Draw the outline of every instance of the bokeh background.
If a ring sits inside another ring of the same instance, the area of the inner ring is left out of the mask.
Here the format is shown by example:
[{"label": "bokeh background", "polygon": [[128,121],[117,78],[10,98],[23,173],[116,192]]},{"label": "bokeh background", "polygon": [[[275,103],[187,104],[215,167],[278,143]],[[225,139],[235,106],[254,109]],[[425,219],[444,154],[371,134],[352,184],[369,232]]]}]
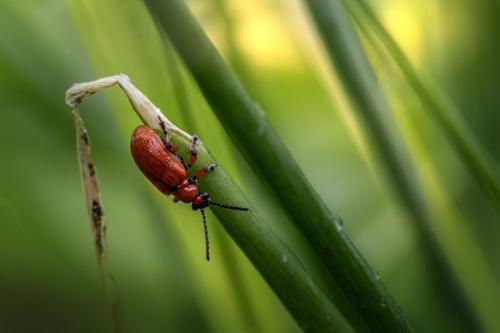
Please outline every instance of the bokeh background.
[{"label": "bokeh background", "polygon": [[[222,165],[229,170],[274,230],[287,242],[320,281],[324,274],[303,240],[231,143],[172,48],[165,44],[141,0],[51,0],[37,1],[1,0],[0,11],[0,332],[109,332],[113,327],[103,294],[78,171],[72,114],[64,102],[64,92],[72,83],[124,72],[170,119],[188,131],[198,133]],[[263,110],[329,208],[343,218],[346,231],[371,264],[419,332],[459,332],[465,330],[435,281],[412,223],[392,193],[358,126],[335,74],[330,67],[305,7],[297,0],[189,0],[189,6],[210,37]],[[213,217],[209,214],[214,261],[205,262],[201,219],[188,205],[175,205],[155,191],[136,169],[128,151],[130,134],[140,122],[117,87],[88,99],[81,108],[91,136],[107,216],[110,267],[120,289],[125,332],[295,332],[300,330],[273,293]],[[393,62],[378,44],[362,39],[393,110],[436,218],[433,227],[472,306],[487,330],[500,329],[500,227],[498,211],[493,210]],[[484,147],[497,161],[500,157],[499,133],[500,77],[500,3],[495,0],[416,1],[408,0],[371,1],[371,6],[418,70],[449,98]]]}]

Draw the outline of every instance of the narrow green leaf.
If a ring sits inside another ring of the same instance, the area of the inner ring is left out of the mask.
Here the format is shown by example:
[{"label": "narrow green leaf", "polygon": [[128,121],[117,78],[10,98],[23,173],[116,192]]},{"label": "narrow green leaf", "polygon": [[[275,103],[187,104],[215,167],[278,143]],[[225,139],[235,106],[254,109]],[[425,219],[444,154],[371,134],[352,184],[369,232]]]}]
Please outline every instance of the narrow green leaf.
[{"label": "narrow green leaf", "polygon": [[500,209],[500,171],[497,164],[483,148],[475,136],[453,106],[437,88],[431,88],[431,83],[420,76],[406,55],[380,21],[365,0],[344,0],[346,7],[359,25],[369,26],[396,63],[411,87],[424,105],[424,110],[429,113],[441,128],[469,171],[470,175],[484,192],[495,208]]},{"label": "narrow green leaf", "polygon": [[[398,132],[391,116],[389,106],[376,78],[354,29],[353,25],[340,0],[303,0],[311,13],[312,19],[317,27],[330,59],[343,83],[345,89],[371,142],[373,150],[377,152],[381,163],[385,169],[387,178],[391,183],[402,204],[413,218],[417,229],[424,244],[423,247],[435,268],[435,272],[443,288],[448,291],[453,299],[449,302],[450,306],[454,306],[461,314],[460,318],[466,326],[474,330],[480,326],[478,318],[472,309],[462,288],[457,282],[456,276],[446,257],[443,249],[432,229],[431,225],[433,219],[419,183],[418,176],[414,169],[401,136]],[[381,330],[383,325],[375,318],[371,325],[376,330]],[[402,326],[393,326],[399,329],[406,329]]]},{"label": "narrow green leaf", "polygon": [[379,331],[411,331],[410,327],[399,307],[385,289],[377,275],[368,265],[343,231],[341,219],[330,212],[309,183],[283,143],[265,117],[265,112],[251,99],[192,16],[182,0],[163,1],[145,0],[152,14],[167,34],[183,60],[193,75],[213,110],[231,138],[255,170],[272,189],[284,208],[292,218],[307,239],[317,255],[368,323]]},{"label": "narrow green leaf", "polygon": [[[431,159],[421,133],[418,129],[425,128],[435,122],[435,118],[430,118],[426,125],[416,127],[415,113],[407,113],[404,108],[396,108],[395,113],[399,120],[411,148],[410,150],[422,167],[419,171],[423,183],[423,187],[427,197],[431,198],[431,209],[440,220],[432,226],[446,252],[447,258],[457,275],[457,281],[464,290],[482,325],[487,332],[495,332],[499,330],[500,322],[494,309],[500,308],[500,291],[499,286],[481,248],[479,242],[470,228],[470,221],[466,221],[460,213],[461,210],[445,191],[443,181],[443,177],[438,175],[436,162]],[[412,77],[405,75],[405,69],[400,68],[409,84],[409,88],[416,90],[416,86],[412,85],[411,80],[419,80],[422,89],[426,90],[429,96],[434,96],[436,105],[440,103],[446,103],[445,99],[435,87],[428,81],[423,81],[409,62],[408,58],[391,37],[364,0],[347,1],[346,6],[363,34],[374,48],[378,51],[383,51],[384,46],[377,42],[382,39],[379,29],[384,29],[384,33],[399,50],[400,54],[403,58],[403,63],[398,63],[396,54],[391,51],[389,45],[385,45],[387,52],[383,54],[393,59],[397,66],[403,67],[405,60],[410,67],[405,68]],[[453,117],[458,117],[452,104],[439,104],[444,108],[442,111]],[[433,105],[427,105],[425,100],[417,94],[422,103],[429,108]],[[427,137],[427,142],[432,142],[433,138]],[[379,25],[377,28],[371,24]],[[426,109],[431,113],[435,111]],[[460,123],[462,119],[456,118]]]}]

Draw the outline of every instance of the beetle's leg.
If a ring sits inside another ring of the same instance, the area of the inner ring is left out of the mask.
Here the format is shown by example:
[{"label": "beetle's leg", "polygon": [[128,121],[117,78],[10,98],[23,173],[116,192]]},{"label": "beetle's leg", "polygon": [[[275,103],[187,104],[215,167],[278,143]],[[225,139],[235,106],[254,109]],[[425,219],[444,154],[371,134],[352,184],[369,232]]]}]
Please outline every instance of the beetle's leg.
[{"label": "beetle's leg", "polygon": [[160,116],[158,116],[160,126],[164,135],[163,141],[164,141],[165,146],[171,153],[175,153],[176,151],[176,145],[170,140],[171,136],[171,135],[168,131],[163,120],[162,120]]},{"label": "beetle's leg", "polygon": [[159,124],[161,128],[164,135],[164,140],[166,141],[170,141],[170,134],[166,128],[166,126],[164,122],[161,118],[162,117],[158,116]]},{"label": "beetle's leg", "polygon": [[176,156],[183,166],[187,173],[189,170],[188,166],[185,162],[183,158],[179,153],[175,152],[174,151],[174,156]]},{"label": "beetle's leg", "polygon": [[190,158],[188,166],[188,170],[189,169],[196,163],[197,159],[197,154],[196,147],[195,147],[198,140],[198,138],[196,135],[192,135],[192,141],[190,145]]},{"label": "beetle's leg", "polygon": [[197,171],[194,178],[197,179],[203,178],[204,177],[208,174],[216,169],[217,165],[218,164],[212,164]]},{"label": "beetle's leg", "polygon": [[215,170],[217,166],[217,164],[212,164],[197,171],[193,177],[189,178],[189,181],[192,183],[197,183],[198,179],[200,179],[204,177],[209,173]]}]

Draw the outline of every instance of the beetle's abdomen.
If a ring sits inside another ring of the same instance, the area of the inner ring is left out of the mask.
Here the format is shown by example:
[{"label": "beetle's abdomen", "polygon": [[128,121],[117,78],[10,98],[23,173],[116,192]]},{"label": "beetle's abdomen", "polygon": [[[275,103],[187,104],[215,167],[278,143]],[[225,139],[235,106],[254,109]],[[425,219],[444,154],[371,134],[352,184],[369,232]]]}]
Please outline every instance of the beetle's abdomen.
[{"label": "beetle's abdomen", "polygon": [[131,145],[131,151],[134,161],[142,172],[162,193],[169,194],[173,192],[177,186],[181,184],[188,176],[184,167],[177,157],[167,150],[164,144],[158,135],[150,128],[144,125],[140,125],[135,130],[132,136]]}]

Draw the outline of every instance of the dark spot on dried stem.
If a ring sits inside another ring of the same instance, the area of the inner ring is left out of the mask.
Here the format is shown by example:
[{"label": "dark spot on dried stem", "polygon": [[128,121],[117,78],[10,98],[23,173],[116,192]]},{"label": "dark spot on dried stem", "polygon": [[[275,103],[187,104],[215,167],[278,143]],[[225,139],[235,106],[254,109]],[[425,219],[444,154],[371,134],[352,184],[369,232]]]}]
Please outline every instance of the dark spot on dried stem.
[{"label": "dark spot on dried stem", "polygon": [[94,176],[95,174],[95,168],[93,163],[88,163],[88,168],[90,176]]},{"label": "dark spot on dried stem", "polygon": [[103,214],[101,206],[97,200],[93,200],[92,203],[92,218],[95,224],[97,224],[101,219]]},{"label": "dark spot on dried stem", "polygon": [[104,255],[105,253],[105,246],[103,238],[105,234],[98,231],[95,234],[95,244],[97,252],[100,256]]},{"label": "dark spot on dried stem", "polygon": [[89,141],[86,131],[82,129],[81,138],[83,142],[87,145],[89,145]]}]

